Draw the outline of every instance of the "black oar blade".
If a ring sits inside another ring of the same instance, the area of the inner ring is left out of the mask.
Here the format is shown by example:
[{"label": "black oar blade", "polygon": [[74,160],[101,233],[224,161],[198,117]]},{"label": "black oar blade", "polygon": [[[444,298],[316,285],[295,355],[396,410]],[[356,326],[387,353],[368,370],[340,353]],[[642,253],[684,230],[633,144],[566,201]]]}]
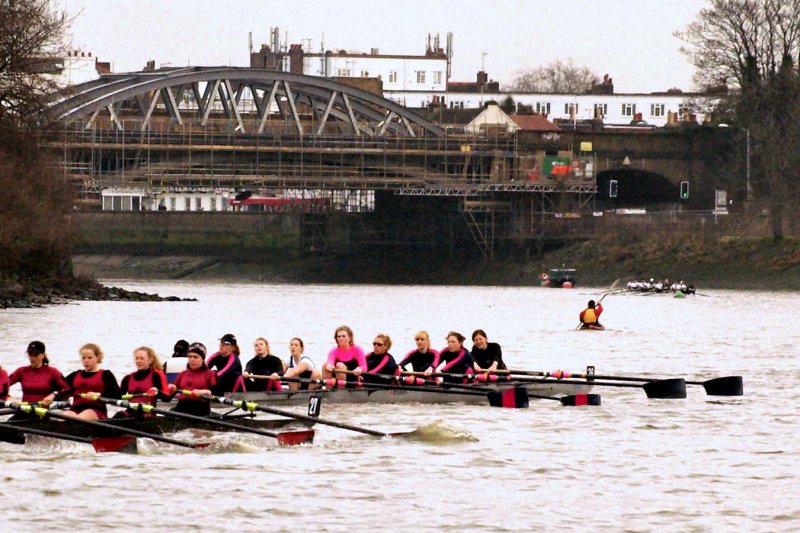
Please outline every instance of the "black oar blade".
[{"label": "black oar blade", "polygon": [[277,440],[280,445],[286,446],[290,446],[309,443],[313,443],[314,435],[315,434],[314,430],[283,432],[278,434]]},{"label": "black oar blade", "polygon": [[743,396],[743,381],[741,376],[727,376],[713,379],[703,382],[703,387],[705,388],[707,395],[724,396]]},{"label": "black oar blade", "polygon": [[486,394],[490,405],[494,407],[511,408],[527,408],[529,405],[529,397],[527,388],[524,386],[514,386],[516,387],[490,391]]},{"label": "black oar blade", "polygon": [[91,444],[98,453],[111,452],[137,454],[138,452],[138,446],[136,437],[126,436],[118,436],[116,437],[101,437],[93,438]]},{"label": "black oar blade", "polygon": [[663,399],[684,399],[687,397],[685,380],[682,378],[673,378],[669,379],[658,380],[646,383],[643,386],[648,398]]},{"label": "black oar blade", "polygon": [[570,395],[559,398],[560,402],[565,406],[597,406],[601,405],[601,396],[597,394],[578,394],[576,395]]}]

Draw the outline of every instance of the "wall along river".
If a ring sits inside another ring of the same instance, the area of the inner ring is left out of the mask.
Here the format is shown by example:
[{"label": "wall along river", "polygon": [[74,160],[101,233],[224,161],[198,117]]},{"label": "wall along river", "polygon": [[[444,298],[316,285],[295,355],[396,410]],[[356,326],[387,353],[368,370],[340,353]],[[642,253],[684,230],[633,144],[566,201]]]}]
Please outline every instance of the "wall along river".
[{"label": "wall along river", "polygon": [[[702,387],[689,386],[684,400],[649,400],[640,389],[602,387],[602,406],[565,407],[556,402],[532,400],[529,409],[504,409],[471,405],[323,405],[322,417],[383,431],[423,429],[414,439],[381,439],[319,425],[313,446],[276,447],[270,438],[240,434],[214,434],[212,448],[193,452],[141,439],[142,455],[96,454],[88,445],[33,438],[24,447],[0,443],[0,531],[177,529],[253,531],[315,528],[325,530],[417,529],[511,531],[532,528],[540,530],[721,531],[795,531],[800,529],[800,443],[800,364],[796,355],[800,337],[800,296],[794,293],[713,291],[686,298],[614,294],[603,300],[605,332],[575,331],[578,314],[589,299],[603,295],[604,288],[547,289],[541,288],[226,284],[116,282],[129,289],[198,298],[198,302],[93,302],[24,310],[0,310],[1,364],[8,372],[28,362],[24,352],[30,339],[44,340],[52,365],[66,374],[81,367],[77,349],[85,342],[97,342],[107,354],[104,364],[120,379],[133,369],[132,352],[138,345],[151,345],[163,357],[170,357],[175,340],[202,341],[213,351],[223,333],[235,333],[241,343],[243,364],[252,357],[252,343],[258,335],[268,338],[273,353],[286,358],[290,337],[303,338],[307,354],[319,364],[333,344],[334,327],[345,323],[354,329],[356,343],[368,351],[375,333],[391,334],[397,359],[413,348],[416,331],[428,330],[438,350],[451,329],[469,336],[478,327],[502,345],[506,362],[514,369],[583,371],[588,363],[596,366],[598,374],[680,377],[701,380],[736,374],[744,377],[744,397],[708,397]],[[187,430],[176,435],[190,440],[196,436]]]}]

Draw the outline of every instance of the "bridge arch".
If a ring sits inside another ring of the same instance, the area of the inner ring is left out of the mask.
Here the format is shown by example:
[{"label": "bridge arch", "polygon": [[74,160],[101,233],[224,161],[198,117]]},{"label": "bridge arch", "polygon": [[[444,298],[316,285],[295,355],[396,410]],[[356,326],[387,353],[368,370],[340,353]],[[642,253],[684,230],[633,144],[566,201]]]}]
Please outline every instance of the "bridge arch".
[{"label": "bridge arch", "polygon": [[393,136],[444,136],[444,129],[402,106],[375,94],[326,78],[261,69],[230,67],[189,67],[180,69],[102,75],[99,79],[71,87],[55,96],[49,108],[52,118],[61,121],[84,120],[88,130],[99,116],[106,116],[117,129],[123,129],[124,118],[134,118],[138,128],[144,131],[149,128],[155,116],[166,116],[169,121],[181,124],[192,122],[205,126],[212,117],[224,117],[236,132],[263,133],[270,116],[279,116],[298,136],[321,135],[332,127],[349,134],[372,137]]},{"label": "bridge arch", "polygon": [[[613,201],[615,205],[619,207],[648,205],[663,203],[678,203],[680,187],[668,178],[660,174],[636,168],[611,168],[597,173],[597,186],[600,200]],[[611,180],[616,180],[616,197],[610,197],[610,184]]]}]

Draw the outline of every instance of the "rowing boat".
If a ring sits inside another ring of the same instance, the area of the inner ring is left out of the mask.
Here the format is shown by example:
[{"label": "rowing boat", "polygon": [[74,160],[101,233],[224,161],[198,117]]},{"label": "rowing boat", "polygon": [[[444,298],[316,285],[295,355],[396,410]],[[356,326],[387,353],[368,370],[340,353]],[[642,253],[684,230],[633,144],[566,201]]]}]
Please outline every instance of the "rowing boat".
[{"label": "rowing boat", "polygon": [[[161,435],[194,428],[212,431],[233,431],[213,424],[214,419],[230,422],[246,427],[266,430],[281,428],[294,424],[298,424],[308,427],[313,426],[313,422],[304,422],[289,418],[255,418],[248,415],[243,416],[209,417],[209,424],[205,424],[181,419],[162,417],[145,418],[137,417],[110,419],[103,421],[118,427],[124,431],[125,428]],[[7,425],[18,425],[56,433],[85,437],[106,437],[119,435],[120,432],[89,427],[85,425],[58,420],[36,419],[34,420],[25,420],[3,421]],[[25,444],[25,435],[15,431],[0,427],[0,441],[21,444]]]},{"label": "rowing boat", "polygon": [[[319,396],[327,403],[339,404],[370,403],[388,404],[405,403],[437,404],[462,403],[486,405],[487,401],[485,387],[509,387],[512,383],[506,382],[503,386],[482,384],[475,391],[430,388],[430,390],[420,390],[416,388],[408,391],[401,387],[375,389],[368,386],[344,389],[319,389],[312,391],[227,393],[226,397],[236,400],[252,401],[260,405],[307,405],[311,396]],[[568,395],[589,393],[592,388],[591,384],[561,383],[554,381],[550,383],[526,384],[530,395]]]}]

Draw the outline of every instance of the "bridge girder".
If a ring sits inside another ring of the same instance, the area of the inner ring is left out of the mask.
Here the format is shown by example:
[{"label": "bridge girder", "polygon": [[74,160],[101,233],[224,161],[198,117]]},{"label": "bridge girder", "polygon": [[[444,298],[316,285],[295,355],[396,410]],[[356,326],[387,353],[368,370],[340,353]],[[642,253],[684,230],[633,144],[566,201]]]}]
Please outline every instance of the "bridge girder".
[{"label": "bridge girder", "polygon": [[[51,117],[60,121],[86,119],[86,128],[91,127],[97,117],[105,112],[117,128],[124,128],[119,114],[123,108],[138,113],[142,129],[146,131],[155,112],[162,112],[179,124],[190,118],[205,126],[212,113],[219,114],[236,123],[235,131],[245,133],[244,113],[254,114],[243,109],[248,93],[253,103],[258,133],[262,133],[271,111],[276,110],[287,124],[291,124],[300,136],[321,134],[331,118],[344,124],[356,135],[377,136],[416,136],[420,133],[438,137],[445,135],[443,129],[403,106],[372,93],[326,78],[260,69],[229,67],[188,67],[183,69],[103,75],[100,79],[71,87],[55,96],[50,106]],[[307,106],[316,121],[314,128],[308,131],[298,112],[299,105]]]}]

